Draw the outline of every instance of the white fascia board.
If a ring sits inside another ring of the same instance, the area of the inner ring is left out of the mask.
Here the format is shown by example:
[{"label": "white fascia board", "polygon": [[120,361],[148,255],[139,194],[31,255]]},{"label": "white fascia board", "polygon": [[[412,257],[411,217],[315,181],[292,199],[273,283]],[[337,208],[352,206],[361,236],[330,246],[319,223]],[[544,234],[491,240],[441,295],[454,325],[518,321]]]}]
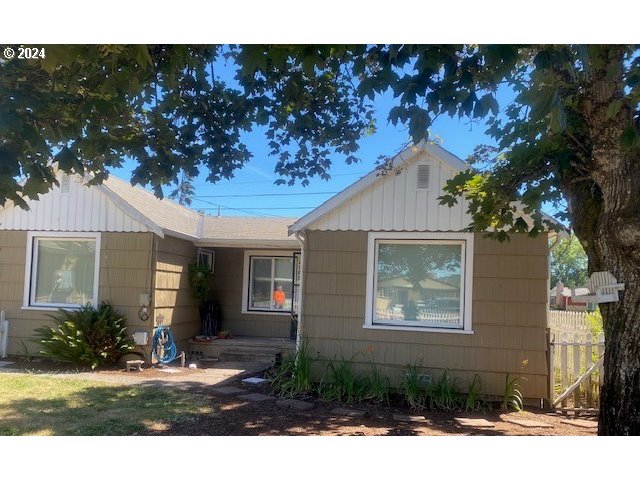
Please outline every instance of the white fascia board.
[{"label": "white fascia board", "polygon": [[289,249],[299,247],[299,242],[295,239],[280,240],[262,239],[219,239],[211,238],[209,239],[199,239],[193,243],[198,247],[221,248],[227,247],[236,248],[262,248]]},{"label": "white fascia board", "polygon": [[167,236],[171,236],[176,238],[190,241],[195,243],[198,239],[197,237],[186,234],[168,229],[161,229],[162,233],[161,238],[164,238],[165,234]]}]

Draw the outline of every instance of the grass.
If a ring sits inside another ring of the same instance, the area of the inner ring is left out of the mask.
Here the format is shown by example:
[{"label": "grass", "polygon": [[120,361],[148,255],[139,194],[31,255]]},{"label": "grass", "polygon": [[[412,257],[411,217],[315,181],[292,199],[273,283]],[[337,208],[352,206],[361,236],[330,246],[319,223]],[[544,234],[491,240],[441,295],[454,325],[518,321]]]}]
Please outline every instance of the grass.
[{"label": "grass", "polygon": [[112,386],[105,383],[28,374],[0,374],[0,435],[134,435],[166,430],[172,422],[193,420],[196,415],[214,413],[204,397],[190,393],[147,386]]}]

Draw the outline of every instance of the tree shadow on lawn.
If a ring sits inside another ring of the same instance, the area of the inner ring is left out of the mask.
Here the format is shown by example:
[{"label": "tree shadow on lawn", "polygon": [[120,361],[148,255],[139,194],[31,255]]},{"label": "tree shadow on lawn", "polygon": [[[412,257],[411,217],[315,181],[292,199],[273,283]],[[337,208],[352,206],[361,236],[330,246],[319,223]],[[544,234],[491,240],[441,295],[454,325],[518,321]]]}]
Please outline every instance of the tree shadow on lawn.
[{"label": "tree shadow on lawn", "polygon": [[2,408],[0,415],[0,435],[139,435],[167,429],[174,423],[186,424],[195,420],[198,415],[217,415],[205,397],[181,391],[141,386],[90,386],[61,397],[41,399],[29,397],[13,400]]}]

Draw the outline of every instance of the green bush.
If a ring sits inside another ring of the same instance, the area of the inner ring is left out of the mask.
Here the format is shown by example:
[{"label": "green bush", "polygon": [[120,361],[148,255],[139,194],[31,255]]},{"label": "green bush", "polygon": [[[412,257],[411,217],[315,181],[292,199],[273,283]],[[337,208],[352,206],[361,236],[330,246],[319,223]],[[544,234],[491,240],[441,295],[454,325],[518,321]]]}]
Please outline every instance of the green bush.
[{"label": "green bush", "polygon": [[379,368],[372,362],[370,366],[371,370],[369,376],[364,376],[362,379],[363,384],[362,389],[362,400],[374,403],[383,403],[389,404],[390,388],[390,384],[389,379],[384,376]]},{"label": "green bush", "polygon": [[597,339],[598,335],[603,332],[603,321],[602,316],[599,309],[593,311],[586,314],[586,318],[589,325],[590,332],[593,336],[594,340]]},{"label": "green bush", "polygon": [[343,359],[337,363],[332,361],[328,363],[326,373],[318,386],[318,392],[321,398],[326,401],[339,401],[347,403],[353,403],[362,400],[365,392],[366,385],[363,377],[355,374],[352,369],[353,359],[350,361]]},{"label": "green bush", "polygon": [[425,381],[425,377],[420,374],[419,366],[415,365],[408,365],[405,370],[403,377],[403,382],[402,389],[405,401],[410,408],[416,410],[423,409],[427,405],[428,395],[427,389],[429,384]]},{"label": "green bush", "polygon": [[524,408],[523,398],[519,388],[519,383],[520,377],[516,377],[511,379],[509,374],[506,374],[505,380],[505,384],[502,402],[501,403],[501,408],[506,411],[512,408],[516,411],[522,411]]},{"label": "green bush", "polygon": [[200,264],[189,264],[189,279],[192,296],[199,304],[203,304],[207,300],[211,274],[210,268],[208,265]]},{"label": "green bush", "polygon": [[488,409],[489,405],[487,401],[483,399],[481,392],[482,390],[482,384],[480,376],[476,373],[473,378],[467,390],[467,395],[464,403],[464,407],[465,411],[479,411]]},{"label": "green bush", "polygon": [[297,350],[288,352],[283,356],[281,364],[276,367],[271,383],[272,392],[279,396],[292,398],[302,394],[309,393],[313,387],[311,380],[311,369],[312,359],[306,342],[303,342]]},{"label": "green bush", "polygon": [[448,411],[459,410],[462,405],[462,397],[457,384],[458,380],[450,376],[449,372],[445,370],[440,378],[437,382],[433,383],[427,387],[427,393],[430,409],[435,410]]},{"label": "green bush", "polygon": [[126,318],[114,310],[110,303],[104,302],[96,309],[91,304],[76,310],[60,310],[56,315],[49,315],[57,324],[52,327],[42,327],[35,330],[41,347],[40,353],[55,360],[87,365],[94,369],[100,365],[111,364],[115,363],[121,355],[130,352],[134,349],[134,344],[131,338],[127,335]]}]

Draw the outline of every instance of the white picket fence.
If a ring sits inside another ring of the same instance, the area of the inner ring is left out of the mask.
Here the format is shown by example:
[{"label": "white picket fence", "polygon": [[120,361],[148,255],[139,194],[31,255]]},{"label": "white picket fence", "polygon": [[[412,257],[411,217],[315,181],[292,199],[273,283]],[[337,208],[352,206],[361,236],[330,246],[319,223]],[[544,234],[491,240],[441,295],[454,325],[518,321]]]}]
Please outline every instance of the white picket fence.
[{"label": "white picket fence", "polygon": [[557,335],[564,333],[570,334],[581,333],[587,334],[590,329],[586,312],[572,311],[550,310],[548,316],[548,327],[550,328],[551,332]]},{"label": "white picket fence", "polygon": [[[458,325],[460,322],[460,314],[456,312],[418,308],[417,310],[416,321],[427,322],[440,325]],[[405,315],[401,308],[382,309],[378,308],[376,311],[376,319],[379,319],[395,321],[402,321],[405,319]]]},{"label": "white picket fence", "polygon": [[552,406],[565,412],[572,411],[577,414],[582,412],[591,413],[597,413],[600,399],[600,389],[603,379],[603,359],[605,344],[605,340],[603,332],[594,338],[590,332],[583,333],[579,331],[571,333],[565,332],[555,333],[551,329],[550,336],[550,386]]}]

